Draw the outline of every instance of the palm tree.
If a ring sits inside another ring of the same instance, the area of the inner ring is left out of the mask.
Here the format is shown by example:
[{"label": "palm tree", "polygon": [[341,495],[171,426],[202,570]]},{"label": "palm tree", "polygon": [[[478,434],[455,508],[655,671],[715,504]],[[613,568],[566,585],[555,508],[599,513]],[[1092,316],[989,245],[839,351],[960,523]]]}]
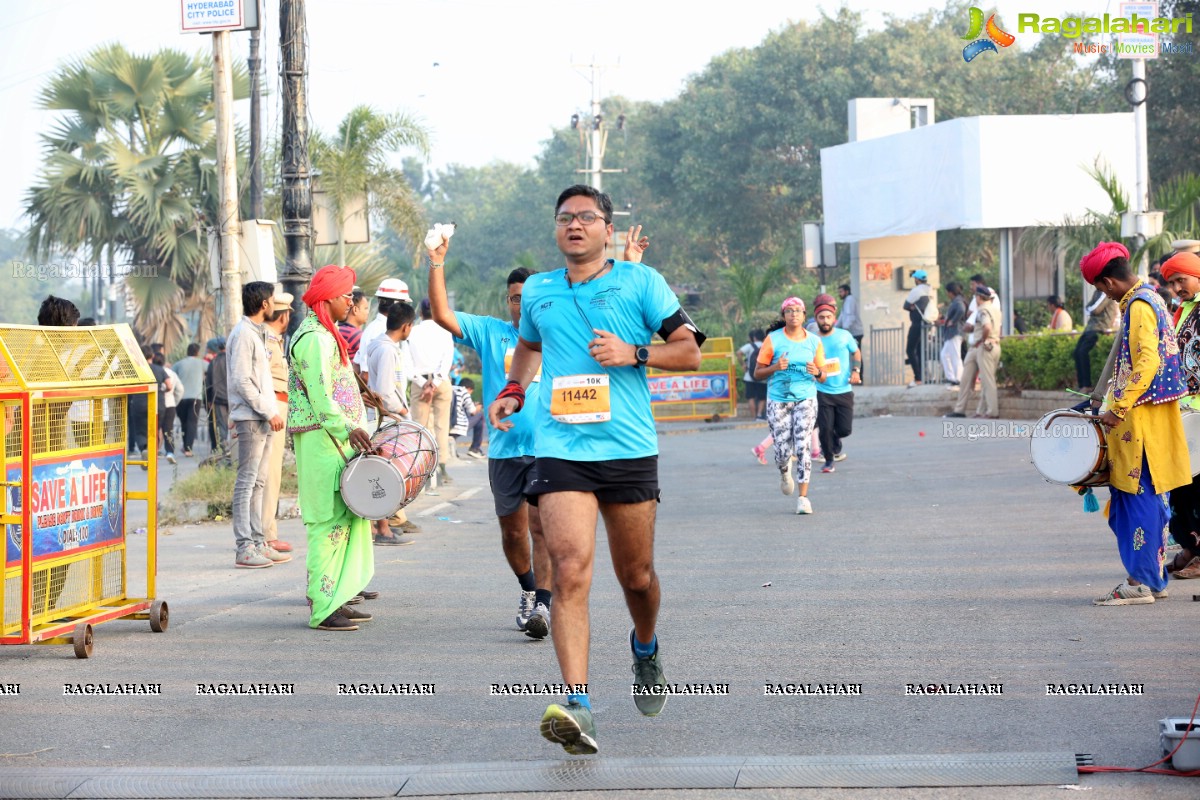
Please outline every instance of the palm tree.
[{"label": "palm tree", "polygon": [[[207,278],[206,222],[217,219],[215,140],[210,61],[205,57],[167,49],[145,56],[132,54],[119,44],[105,46],[59,69],[41,93],[39,107],[64,113],[43,139],[44,157],[38,181],[27,193],[26,215],[31,219],[30,252],[43,258],[56,250],[87,251],[94,263],[106,252],[111,268],[118,258],[135,272],[124,280],[136,310],[134,326],[145,339],[164,342],[168,350],[189,333],[186,312],[200,315],[200,338],[215,329],[216,312]],[[235,96],[244,97],[248,90],[245,68],[235,67]]]},{"label": "palm tree", "polygon": [[370,208],[375,208],[398,234],[415,242],[422,238],[425,226],[423,208],[420,200],[402,169],[391,165],[389,156],[411,146],[427,157],[430,147],[430,133],[412,117],[402,114],[383,114],[363,104],[352,109],[340,124],[336,136],[332,138],[317,133],[312,136],[311,149],[314,165],[320,172],[320,186],[331,198],[338,223],[339,264],[345,262],[344,235],[345,223],[357,198],[366,193]]},{"label": "palm tree", "polygon": [[720,275],[730,287],[736,314],[735,322],[742,323],[750,321],[761,306],[764,297],[769,290],[778,285],[785,272],[785,267],[781,259],[777,257],[769,262],[765,269],[758,269],[736,261],[720,271]]}]

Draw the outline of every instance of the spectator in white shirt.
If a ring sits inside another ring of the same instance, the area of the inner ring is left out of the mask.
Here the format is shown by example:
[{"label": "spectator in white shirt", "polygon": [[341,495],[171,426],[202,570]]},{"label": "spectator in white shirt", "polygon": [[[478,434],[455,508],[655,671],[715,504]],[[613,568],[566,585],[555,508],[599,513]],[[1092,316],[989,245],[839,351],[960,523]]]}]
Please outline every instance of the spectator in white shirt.
[{"label": "spectator in white shirt", "polygon": [[[368,388],[379,396],[385,410],[389,413],[405,417],[409,416],[407,393],[408,382],[407,355],[402,348],[412,331],[416,313],[410,304],[397,301],[387,312],[385,332],[365,345],[367,361],[365,372],[369,377]],[[373,540],[376,545],[403,545],[412,544],[413,540],[393,533],[390,529],[393,524],[404,532],[407,526],[412,533],[420,529],[409,521],[402,508],[393,518],[377,520],[373,525]]]},{"label": "spectator in white shirt", "polygon": [[368,380],[368,374],[363,374],[367,369],[366,346],[386,332],[388,310],[396,303],[406,303],[411,305],[411,297],[406,283],[402,280],[389,278],[382,281],[376,291],[377,302],[377,315],[363,328],[358,352],[352,361],[364,380]]},{"label": "spectator in white shirt", "polygon": [[[433,321],[429,299],[425,298],[420,305],[421,323],[414,328],[408,340],[414,373],[411,377],[410,404],[412,419],[433,431],[440,453],[447,454],[449,445],[449,424],[453,392],[450,376],[454,348],[452,334]],[[439,468],[440,483],[449,484],[453,481],[447,473],[443,456]]]}]

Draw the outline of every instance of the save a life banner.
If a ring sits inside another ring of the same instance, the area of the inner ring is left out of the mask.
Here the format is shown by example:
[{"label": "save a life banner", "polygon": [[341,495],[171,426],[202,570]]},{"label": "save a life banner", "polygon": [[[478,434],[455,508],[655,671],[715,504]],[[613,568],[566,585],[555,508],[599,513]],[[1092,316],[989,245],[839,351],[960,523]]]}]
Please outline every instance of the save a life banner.
[{"label": "save a life banner", "polygon": [[[123,540],[124,508],[121,500],[123,495],[124,451],[39,461],[34,463],[29,500],[32,506],[34,561],[91,549]],[[6,533],[6,564],[11,566],[21,563],[22,526],[9,524]],[[24,500],[20,486],[8,486],[5,500],[7,513],[21,515]],[[21,481],[20,464],[6,468],[8,482]]]},{"label": "save a life banner", "polygon": [[730,383],[729,374],[725,372],[711,372],[707,373],[666,374],[647,377],[652,403],[689,402],[722,401],[730,398]]}]

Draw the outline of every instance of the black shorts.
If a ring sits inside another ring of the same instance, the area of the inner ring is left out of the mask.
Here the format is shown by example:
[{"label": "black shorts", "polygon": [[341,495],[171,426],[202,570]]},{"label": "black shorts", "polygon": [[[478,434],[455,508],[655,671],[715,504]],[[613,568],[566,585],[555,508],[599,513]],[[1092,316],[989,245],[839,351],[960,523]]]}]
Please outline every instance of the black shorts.
[{"label": "black shorts", "polygon": [[592,492],[601,503],[637,503],[660,499],[657,472],[657,455],[640,458],[586,462],[549,458],[538,458],[525,491],[526,499],[536,507],[538,495],[564,491]]},{"label": "black shorts", "polygon": [[766,400],[767,394],[767,384],[764,382],[748,381],[744,381],[746,399],[751,400]]},{"label": "black shorts", "polygon": [[495,510],[498,517],[503,517],[517,512],[525,500],[524,491],[535,463],[534,457],[530,456],[502,459],[489,459],[488,464],[489,483],[494,499]]}]

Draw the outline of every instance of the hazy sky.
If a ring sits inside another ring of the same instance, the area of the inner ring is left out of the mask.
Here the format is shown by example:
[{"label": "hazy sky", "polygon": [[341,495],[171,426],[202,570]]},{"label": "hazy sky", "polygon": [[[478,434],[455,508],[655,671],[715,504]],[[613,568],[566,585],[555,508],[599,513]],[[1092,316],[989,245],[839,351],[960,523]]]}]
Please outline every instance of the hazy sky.
[{"label": "hazy sky", "polygon": [[[565,124],[573,112],[588,110],[592,89],[583,65],[593,61],[610,66],[602,72],[601,95],[619,94],[635,100],[662,101],[678,94],[688,76],[700,72],[712,57],[731,48],[752,46],[790,21],[817,18],[822,8],[832,13],[841,4],[774,0],[748,0],[704,6],[672,0],[554,0],[307,0],[310,53],[310,111],[314,126],[331,132],[349,109],[364,102],[383,110],[404,110],[417,114],[434,133],[433,166],[455,163],[479,165],[498,160],[529,164],[554,127]],[[40,154],[38,134],[47,127],[52,115],[36,109],[36,97],[58,64],[81,56],[99,44],[118,41],[137,53],[172,47],[188,51],[211,50],[210,36],[179,33],[180,0],[0,0],[0,149],[7,157],[0,183],[0,227],[22,227],[23,194],[34,181]],[[1091,15],[1118,8],[1107,0],[1002,0],[989,6],[1012,33],[1019,10],[1049,15],[1080,9]],[[278,129],[281,113],[278,91],[278,2],[266,0],[264,39],[265,86],[271,91],[264,104],[266,130]],[[872,27],[881,27],[884,11],[905,17],[940,4],[925,0],[849,0],[844,4],[863,13]],[[234,39],[235,57],[246,57],[249,33],[237,33]],[[964,67],[958,51],[946,54],[947,69]],[[248,121],[248,103],[237,105],[239,123]]]}]

